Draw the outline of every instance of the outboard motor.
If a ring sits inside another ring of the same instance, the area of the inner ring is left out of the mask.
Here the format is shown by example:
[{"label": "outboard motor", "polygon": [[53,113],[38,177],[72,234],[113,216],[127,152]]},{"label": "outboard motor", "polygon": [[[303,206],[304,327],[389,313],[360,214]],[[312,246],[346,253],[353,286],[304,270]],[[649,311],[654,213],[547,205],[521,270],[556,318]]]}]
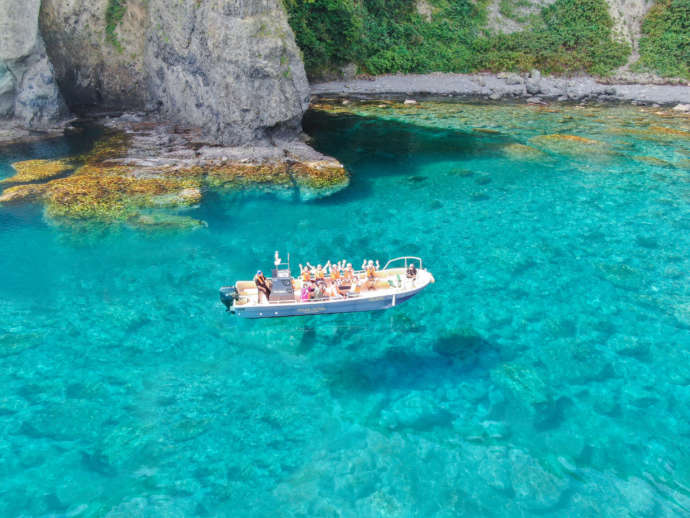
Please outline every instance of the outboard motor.
[{"label": "outboard motor", "polygon": [[225,305],[228,311],[230,311],[232,306],[235,301],[239,300],[239,294],[237,289],[233,286],[229,286],[225,287],[221,287],[219,291],[220,298],[221,302]]}]

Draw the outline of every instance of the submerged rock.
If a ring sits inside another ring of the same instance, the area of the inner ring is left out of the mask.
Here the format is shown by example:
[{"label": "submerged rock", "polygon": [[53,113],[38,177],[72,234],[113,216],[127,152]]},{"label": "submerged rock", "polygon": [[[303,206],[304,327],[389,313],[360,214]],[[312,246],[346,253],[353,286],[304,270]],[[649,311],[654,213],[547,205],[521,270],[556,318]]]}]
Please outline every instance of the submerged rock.
[{"label": "submerged rock", "polygon": [[129,225],[140,228],[159,229],[180,230],[201,228],[207,226],[206,222],[190,217],[171,214],[139,214],[127,220]]},{"label": "submerged rock", "polygon": [[9,187],[0,193],[0,203],[12,203],[38,201],[43,197],[47,188],[45,184],[29,184],[25,185],[20,185]]},{"label": "submerged rock", "polygon": [[528,161],[539,161],[545,159],[547,155],[539,149],[526,145],[518,143],[514,143],[503,147],[501,151],[509,158],[513,160]]},{"label": "submerged rock", "polygon": [[600,141],[575,135],[565,134],[551,134],[538,136],[531,138],[530,143],[554,153],[572,156],[579,156],[591,158],[603,155],[611,155],[612,151],[607,143]]},{"label": "submerged rock", "polygon": [[505,363],[500,367],[491,371],[491,378],[493,382],[501,386],[505,389],[517,400],[530,405],[548,402],[549,398],[548,388],[546,384],[539,375],[535,369],[529,366],[516,363]]},{"label": "submerged rock", "polygon": [[636,161],[659,167],[674,168],[674,164],[671,163],[665,160],[650,156],[633,156],[632,158]]},{"label": "submerged rock", "polygon": [[15,170],[16,174],[0,181],[0,183],[25,183],[51,179],[64,173],[74,168],[74,164],[68,160],[44,160],[38,159],[36,160],[29,160],[13,163],[12,166]]},{"label": "submerged rock", "polygon": [[544,511],[556,506],[569,485],[568,480],[546,469],[539,461],[520,450],[515,449],[510,451],[511,479],[511,484],[515,493],[515,497],[521,506],[534,511]]},{"label": "submerged rock", "polygon": [[345,188],[349,183],[349,177],[343,166],[335,160],[326,160],[290,163],[288,169],[298,188],[300,198],[304,201],[309,200],[331,194]]},{"label": "submerged rock", "polygon": [[[139,117],[128,115],[107,123],[111,126],[89,152],[63,160],[49,161],[41,160],[16,163],[18,174],[6,181],[20,184],[8,188],[0,194],[0,203],[38,201],[44,203],[46,216],[54,221],[87,220],[105,222],[127,222],[138,216],[141,210],[149,208],[174,209],[189,207],[201,203],[204,190],[269,193],[283,198],[308,200],[331,194],[349,185],[349,176],[343,166],[333,158],[322,155],[302,143],[286,142],[283,146],[221,147],[205,144],[198,130],[180,128],[150,121],[141,121]],[[181,226],[159,221],[151,222],[144,217],[144,224]],[[70,170],[75,169],[69,176],[54,178]],[[48,180],[44,183],[31,183],[39,180]]]},{"label": "submerged rock", "polygon": [[201,201],[202,197],[201,190],[197,187],[188,187],[176,192],[151,196],[149,200],[152,205],[158,207],[180,207],[196,205]]}]

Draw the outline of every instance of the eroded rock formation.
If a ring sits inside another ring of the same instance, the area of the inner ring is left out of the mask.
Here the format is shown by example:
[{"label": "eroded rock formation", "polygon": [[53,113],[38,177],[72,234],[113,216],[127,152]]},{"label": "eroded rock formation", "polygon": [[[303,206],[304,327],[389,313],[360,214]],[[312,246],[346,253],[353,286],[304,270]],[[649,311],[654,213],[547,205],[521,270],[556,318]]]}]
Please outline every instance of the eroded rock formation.
[{"label": "eroded rock formation", "polygon": [[0,0],[0,119],[3,123],[0,133],[12,131],[29,130],[43,129],[53,126],[66,116],[67,111],[54,79],[53,68],[46,54],[44,43],[38,32],[38,17],[40,0]]},{"label": "eroded rock formation", "polygon": [[175,0],[132,0],[114,3],[124,9],[117,17],[109,9],[114,0],[44,0],[40,15],[41,28],[63,92],[70,106],[88,103],[129,110],[144,109],[155,110],[168,120],[200,128],[222,145],[236,145],[263,139],[283,130],[294,134],[308,105],[309,88],[301,59],[280,0],[248,0],[201,2],[179,2]]}]

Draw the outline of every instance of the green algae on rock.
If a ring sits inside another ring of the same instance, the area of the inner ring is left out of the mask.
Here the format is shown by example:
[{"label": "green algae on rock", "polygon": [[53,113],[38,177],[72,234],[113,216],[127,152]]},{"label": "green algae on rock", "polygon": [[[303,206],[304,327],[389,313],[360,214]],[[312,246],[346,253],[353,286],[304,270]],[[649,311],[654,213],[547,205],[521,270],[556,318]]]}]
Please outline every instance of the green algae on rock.
[{"label": "green algae on rock", "polygon": [[182,191],[193,187],[190,181],[169,179],[139,178],[115,175],[74,175],[69,177],[51,182],[46,190],[44,201],[47,215],[52,218],[87,219],[102,221],[120,221],[128,219],[140,208],[156,206],[157,197]]},{"label": "green algae on rock", "polygon": [[47,184],[22,184],[6,188],[0,195],[0,203],[14,203],[35,201],[39,201],[44,195],[47,188]]},{"label": "green algae on rock", "polygon": [[[44,204],[46,217],[57,222],[92,221],[104,223],[122,223],[161,227],[187,226],[161,222],[159,218],[153,223],[139,217],[141,209],[173,210],[199,205],[205,191],[264,193],[287,199],[298,198],[308,200],[331,194],[347,186],[349,178],[343,166],[334,159],[324,156],[301,143],[288,143],[289,151],[273,146],[245,148],[221,147],[202,143],[200,131],[169,126],[163,123],[138,119],[130,116],[108,123],[104,134],[89,151],[68,159],[48,161],[39,160],[16,163],[18,174],[7,180],[20,185],[13,185],[0,194],[0,203],[40,202]],[[71,175],[56,178],[71,170]]]},{"label": "green algae on rock", "polygon": [[321,160],[322,161],[298,162],[290,163],[289,168],[290,173],[298,188],[300,198],[304,201],[313,199],[339,191],[348,185],[349,181],[349,177],[346,170],[340,163]]}]

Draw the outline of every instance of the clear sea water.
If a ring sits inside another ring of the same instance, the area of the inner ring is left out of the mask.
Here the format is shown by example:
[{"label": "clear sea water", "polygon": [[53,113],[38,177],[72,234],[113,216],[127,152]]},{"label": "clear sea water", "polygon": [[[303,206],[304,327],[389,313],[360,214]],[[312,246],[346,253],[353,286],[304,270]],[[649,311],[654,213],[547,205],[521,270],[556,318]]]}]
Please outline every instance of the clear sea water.
[{"label": "clear sea water", "polygon": [[[208,195],[189,215],[205,220],[209,227],[189,232],[154,232],[121,228],[74,230],[45,222],[40,207],[0,207],[0,516],[102,516],[585,517],[678,517],[690,515],[690,171],[682,167],[690,152],[690,139],[644,127],[688,128],[689,120],[632,108],[544,110],[532,107],[484,107],[450,104],[404,108],[355,107],[344,113],[312,112],[304,123],[315,147],[342,160],[353,175],[350,187],[334,196],[306,204],[266,197]],[[269,266],[276,247],[297,262],[421,255],[439,282],[409,302],[386,312],[243,322],[223,311],[216,288]],[[606,152],[549,152],[533,161],[505,153],[507,145],[558,131],[606,141]],[[16,148],[0,157],[0,176],[10,176],[9,161],[73,154],[90,143],[82,136]],[[631,156],[653,156],[677,166],[635,159]]]}]

